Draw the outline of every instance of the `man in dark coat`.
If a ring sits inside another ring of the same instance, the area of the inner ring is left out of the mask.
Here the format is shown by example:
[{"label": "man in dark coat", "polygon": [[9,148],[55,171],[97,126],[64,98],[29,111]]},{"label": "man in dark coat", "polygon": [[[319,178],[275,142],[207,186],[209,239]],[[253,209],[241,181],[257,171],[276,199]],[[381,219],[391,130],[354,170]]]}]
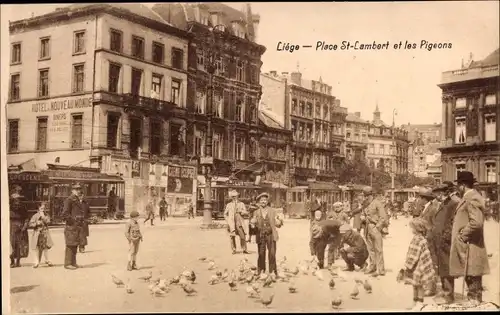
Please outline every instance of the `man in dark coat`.
[{"label": "man in dark coat", "polygon": [[448,304],[454,302],[454,278],[449,275],[449,265],[451,242],[451,235],[454,217],[458,202],[452,195],[455,189],[453,183],[448,181],[447,180],[433,190],[437,197],[441,202],[433,220],[433,225],[431,229],[432,240],[434,245],[437,263],[437,273],[441,280],[442,294],[441,296],[436,298],[435,301],[438,304]]},{"label": "man in dark coat", "polygon": [[490,273],[488,258],[484,238],[484,198],[472,187],[475,181],[474,176],[470,171],[458,172],[457,181],[458,190],[462,198],[457,207],[453,223],[449,266],[450,276],[457,277],[465,276],[465,281],[468,288],[467,298],[474,304],[482,302],[482,276]]},{"label": "man in dark coat", "polygon": [[87,237],[89,234],[87,220],[89,213],[89,208],[87,203],[83,200],[82,187],[78,184],[72,185],[72,194],[64,201],[63,216],[66,222],[64,231],[66,247],[64,268],[73,270],[79,267],[76,262],[76,257],[78,248],[79,246],[82,253],[87,243]]},{"label": "man in dark coat", "polygon": [[113,187],[110,191],[108,195],[108,199],[107,203],[108,209],[108,213],[107,217],[110,218],[114,218],[116,210],[116,197],[115,188]]},{"label": "man in dark coat", "polygon": [[324,269],[324,259],[326,246],[328,245],[328,266],[332,265],[335,260],[335,251],[339,246],[339,241],[341,237],[340,232],[340,226],[344,223],[338,220],[322,220],[313,226],[312,231],[312,249],[314,249],[313,253],[317,258],[318,262],[318,266],[320,269]]},{"label": "man in dark coat", "polygon": [[[353,229],[347,224],[345,224],[340,227],[340,231],[342,238],[340,243],[341,245],[340,254],[343,259],[346,263],[347,268],[343,271],[355,271],[355,265],[361,268],[361,269],[365,267],[365,263],[369,256],[369,254],[366,243],[360,233]],[[343,249],[343,244],[347,244],[349,247]]]},{"label": "man in dark coat", "polygon": [[11,263],[10,268],[20,267],[20,259],[28,256],[28,249],[29,245],[27,227],[28,227],[29,215],[27,210],[22,201],[22,197],[20,194],[20,188],[10,196],[9,209],[10,214],[9,218],[10,228],[10,236],[11,252],[10,259]]}]

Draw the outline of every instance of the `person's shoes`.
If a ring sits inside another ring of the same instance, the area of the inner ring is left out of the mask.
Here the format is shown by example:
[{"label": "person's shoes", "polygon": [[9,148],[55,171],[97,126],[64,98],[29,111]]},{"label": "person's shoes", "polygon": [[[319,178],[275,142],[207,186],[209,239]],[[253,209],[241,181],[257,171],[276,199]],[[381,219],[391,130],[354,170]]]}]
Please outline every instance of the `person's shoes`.
[{"label": "person's shoes", "polygon": [[81,268],[81,266],[77,264],[74,264],[73,267],[78,268],[76,269]]},{"label": "person's shoes", "polygon": [[236,250],[233,250],[232,253],[234,256],[236,254]]},{"label": "person's shoes", "polygon": [[45,262],[48,267],[52,267],[54,265],[49,261],[47,261]]},{"label": "person's shoes", "polygon": [[33,269],[34,267],[35,269],[39,267],[39,264],[37,263],[33,265]]},{"label": "person's shoes", "polygon": [[16,267],[21,267],[20,260],[21,259],[17,259],[15,266]]},{"label": "person's shoes", "polygon": [[71,270],[75,270],[78,268],[72,265],[68,265],[63,267],[66,269]]},{"label": "person's shoes", "polygon": [[352,266],[350,266],[343,268],[342,271],[346,271],[351,272],[355,270],[356,269]]},{"label": "person's shoes", "polygon": [[82,253],[86,252],[85,251],[85,247],[83,246],[79,248],[79,252]]},{"label": "person's shoes", "polygon": [[243,253],[246,254],[251,254],[246,250],[244,250]]},{"label": "person's shoes", "polygon": [[15,268],[15,261],[12,259],[11,258],[10,268]]},{"label": "person's shoes", "polygon": [[127,270],[130,271],[132,271],[132,264],[129,262],[127,266]]},{"label": "person's shoes", "polygon": [[381,276],[385,276],[386,272],[385,271],[383,272],[378,272],[378,275]]},{"label": "person's shoes", "polygon": [[131,270],[138,270],[138,268],[135,261],[133,261],[132,264],[131,268],[133,269]]}]

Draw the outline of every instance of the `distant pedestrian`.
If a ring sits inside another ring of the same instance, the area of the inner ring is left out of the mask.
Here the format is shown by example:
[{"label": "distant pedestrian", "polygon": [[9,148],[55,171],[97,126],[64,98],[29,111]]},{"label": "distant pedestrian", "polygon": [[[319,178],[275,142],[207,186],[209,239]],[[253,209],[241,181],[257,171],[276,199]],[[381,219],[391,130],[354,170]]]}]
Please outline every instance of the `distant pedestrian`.
[{"label": "distant pedestrian", "polygon": [[413,287],[413,298],[414,304],[412,308],[423,304],[424,298],[424,288],[434,282],[435,278],[435,271],[430,251],[428,246],[427,239],[428,222],[420,218],[414,218],[409,224],[413,234],[413,237],[409,245],[404,268],[399,273],[404,275],[404,277]]},{"label": "distant pedestrian", "polygon": [[154,212],[154,206],[152,201],[149,201],[146,206],[146,213],[147,217],[144,221],[145,224],[149,219],[151,222],[151,226],[155,225],[154,224],[155,213]]},{"label": "distant pedestrian", "polygon": [[33,251],[34,257],[34,263],[33,268],[37,268],[39,265],[43,254],[46,263],[49,267],[53,265],[52,264],[49,259],[48,250],[53,246],[53,242],[50,234],[48,225],[50,222],[49,216],[45,213],[46,209],[46,203],[42,202],[39,208],[38,212],[33,215],[29,223],[29,227],[33,229],[32,235],[31,246]]},{"label": "distant pedestrian", "polygon": [[108,195],[107,206],[108,210],[107,217],[109,219],[114,218],[116,210],[116,198],[115,187],[113,187],[110,191]]},{"label": "distant pedestrian", "polygon": [[168,217],[168,205],[166,201],[164,195],[159,203],[159,209],[160,221],[165,221],[165,218]]},{"label": "distant pedestrian", "polygon": [[126,225],[125,235],[129,243],[129,249],[127,270],[131,271],[137,269],[136,261],[140,242],[143,241],[143,238],[138,221],[139,213],[135,210],[130,213],[130,218]]},{"label": "distant pedestrian", "polygon": [[194,207],[193,203],[191,202],[189,202],[187,212],[188,215],[188,219],[195,218]]}]

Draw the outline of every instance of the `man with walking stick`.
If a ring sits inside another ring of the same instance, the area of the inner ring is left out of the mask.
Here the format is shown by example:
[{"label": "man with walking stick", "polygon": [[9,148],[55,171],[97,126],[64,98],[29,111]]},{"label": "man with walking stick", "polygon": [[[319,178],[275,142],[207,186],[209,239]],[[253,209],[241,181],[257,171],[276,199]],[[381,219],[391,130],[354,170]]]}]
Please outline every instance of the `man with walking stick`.
[{"label": "man with walking stick", "polygon": [[[483,226],[484,222],[485,200],[477,191],[473,189],[473,185],[476,180],[471,172],[465,171],[457,173],[457,187],[462,199],[458,205],[454,219],[452,230],[452,237],[450,254],[449,273],[451,277],[464,277],[464,281],[467,285],[468,289],[467,297],[472,303],[477,305],[482,302],[482,276],[490,273],[487,253],[485,247]],[[465,283],[461,291],[464,293]]]}]

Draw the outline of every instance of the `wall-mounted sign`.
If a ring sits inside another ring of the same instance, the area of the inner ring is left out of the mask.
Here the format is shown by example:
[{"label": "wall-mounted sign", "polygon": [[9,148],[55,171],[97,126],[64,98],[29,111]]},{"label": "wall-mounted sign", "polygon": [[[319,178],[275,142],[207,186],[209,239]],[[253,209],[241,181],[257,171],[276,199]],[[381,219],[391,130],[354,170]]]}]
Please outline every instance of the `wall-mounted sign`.
[{"label": "wall-mounted sign", "polygon": [[169,175],[168,179],[167,190],[168,193],[173,193],[192,194],[193,192],[193,178],[189,178],[171,177]]},{"label": "wall-mounted sign", "polygon": [[49,177],[47,175],[38,173],[11,173],[9,174],[8,175],[8,181],[11,182],[27,182],[48,181]]},{"label": "wall-mounted sign", "polygon": [[193,167],[189,167],[171,166],[169,164],[168,169],[168,176],[171,177],[188,178],[193,179],[195,176],[195,170]]},{"label": "wall-mounted sign", "polygon": [[92,107],[92,97],[87,96],[83,97],[66,99],[61,99],[49,101],[33,103],[31,107],[32,112],[38,113],[51,112],[58,112],[76,109],[81,109],[85,108]]}]

